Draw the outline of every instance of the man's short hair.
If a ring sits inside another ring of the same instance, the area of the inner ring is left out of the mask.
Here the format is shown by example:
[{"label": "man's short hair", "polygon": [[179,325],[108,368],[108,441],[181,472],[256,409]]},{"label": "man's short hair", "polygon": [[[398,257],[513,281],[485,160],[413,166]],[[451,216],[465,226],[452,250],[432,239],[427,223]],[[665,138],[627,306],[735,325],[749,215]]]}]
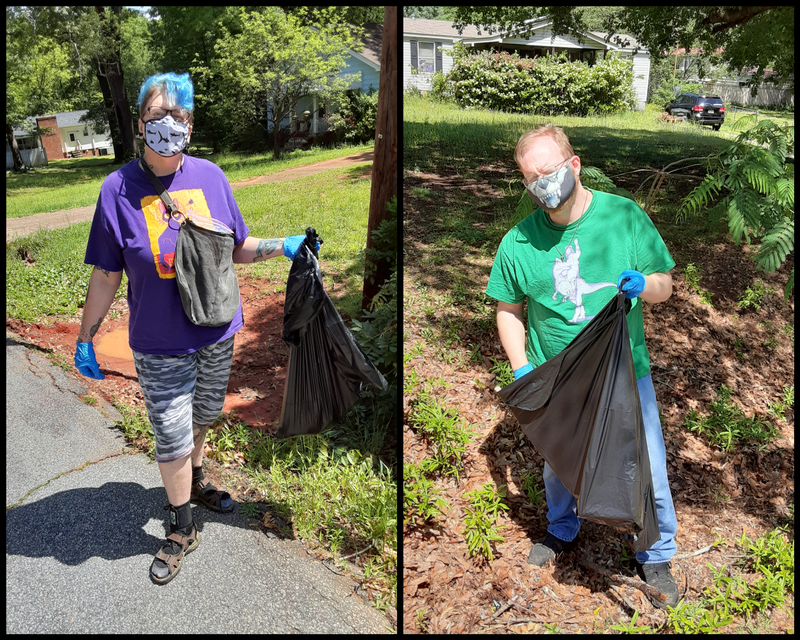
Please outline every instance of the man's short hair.
[{"label": "man's short hair", "polygon": [[520,138],[516,146],[514,158],[518,166],[523,155],[528,152],[537,139],[545,136],[551,138],[558,146],[560,150],[564,153],[567,159],[575,155],[571,145],[563,129],[552,124],[546,124],[525,132]]}]

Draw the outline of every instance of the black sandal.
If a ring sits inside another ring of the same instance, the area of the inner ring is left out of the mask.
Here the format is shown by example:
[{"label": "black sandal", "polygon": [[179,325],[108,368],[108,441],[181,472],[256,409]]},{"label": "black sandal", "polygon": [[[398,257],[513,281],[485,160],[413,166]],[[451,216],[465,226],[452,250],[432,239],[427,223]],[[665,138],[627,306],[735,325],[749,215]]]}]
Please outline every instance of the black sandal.
[{"label": "black sandal", "polygon": [[233,510],[233,502],[229,493],[218,489],[204,478],[197,482],[192,484],[190,501],[201,504],[213,511],[223,513],[227,513]]},{"label": "black sandal", "polygon": [[[200,536],[197,530],[196,524],[193,522],[182,529],[172,530],[165,543],[157,553],[150,567],[150,579],[157,584],[165,584],[171,581],[180,571],[184,555],[199,547]],[[182,507],[175,508],[168,505],[164,508],[175,511],[188,509],[190,519],[191,509],[188,502]],[[188,530],[185,534],[180,532]],[[180,515],[187,517],[184,513]]]}]

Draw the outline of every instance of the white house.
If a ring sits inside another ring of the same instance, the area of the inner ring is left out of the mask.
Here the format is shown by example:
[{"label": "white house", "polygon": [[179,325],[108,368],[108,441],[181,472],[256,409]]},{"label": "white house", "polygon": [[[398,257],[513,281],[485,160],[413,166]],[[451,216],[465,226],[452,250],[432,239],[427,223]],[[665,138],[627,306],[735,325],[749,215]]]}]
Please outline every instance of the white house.
[{"label": "white house", "polygon": [[[100,156],[113,154],[113,145],[110,134],[97,133],[91,124],[79,122],[81,118],[88,110],[74,111],[49,114],[26,119],[37,128],[50,130],[45,135],[38,135],[25,129],[15,129],[14,134],[24,160],[32,165],[46,165],[47,161],[72,157]],[[7,160],[7,169],[13,168],[13,160],[10,147],[6,142]]]},{"label": "white house", "polygon": [[453,65],[451,52],[455,42],[459,41],[477,50],[491,49],[511,52],[516,51],[523,57],[543,56],[548,52],[553,55],[566,52],[570,61],[582,60],[591,65],[611,52],[616,52],[623,58],[633,59],[633,86],[636,99],[635,106],[637,110],[644,110],[647,97],[650,67],[650,53],[643,46],[634,54],[637,42],[629,36],[623,36],[631,42],[625,49],[610,42],[604,42],[605,33],[595,32],[581,33],[580,37],[569,35],[552,37],[550,19],[541,19],[528,21],[532,31],[525,35],[519,36],[512,32],[499,32],[489,36],[484,32],[479,36],[477,27],[470,25],[466,26],[460,36],[450,21],[403,18],[403,90],[414,88],[424,91],[431,90],[431,77],[436,71],[449,72]]}]

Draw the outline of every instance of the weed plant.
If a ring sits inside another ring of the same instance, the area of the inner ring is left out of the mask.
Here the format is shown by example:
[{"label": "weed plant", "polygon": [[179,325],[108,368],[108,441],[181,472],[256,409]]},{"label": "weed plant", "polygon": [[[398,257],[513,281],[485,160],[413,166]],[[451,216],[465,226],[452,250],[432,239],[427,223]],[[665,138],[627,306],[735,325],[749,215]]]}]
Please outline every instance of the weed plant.
[{"label": "weed plant", "polygon": [[702,436],[706,436],[712,444],[725,451],[729,451],[738,443],[760,443],[764,446],[776,438],[779,434],[773,425],[757,417],[748,417],[731,401],[732,391],[722,384],[715,398],[710,404],[710,413],[708,417],[704,417],[696,410],[691,410],[683,423],[689,430]]},{"label": "weed plant", "polygon": [[496,490],[492,483],[486,483],[481,488],[465,493],[463,497],[471,503],[466,507],[465,528],[464,534],[468,545],[468,551],[471,556],[481,553],[489,562],[493,560],[492,543],[505,541],[499,532],[503,525],[496,526],[499,510],[509,510],[508,506],[501,501],[506,495],[504,484]]},{"label": "weed plant", "polygon": [[410,423],[430,444],[433,450],[433,456],[424,460],[421,466],[426,474],[440,472],[454,477],[458,483],[460,473],[463,469],[462,457],[466,450],[466,446],[474,432],[470,429],[454,408],[446,406],[442,401],[434,397],[428,392],[423,392],[418,395],[410,417]]},{"label": "weed plant", "polygon": [[775,293],[775,291],[766,287],[760,282],[756,280],[752,287],[748,286],[745,291],[740,297],[737,302],[737,308],[745,310],[751,308],[756,310],[760,310],[765,296]]},{"label": "weed plant", "polygon": [[412,463],[403,464],[404,489],[403,494],[404,523],[414,527],[419,526],[431,519],[443,514],[444,510],[449,507],[448,503],[438,495],[442,492],[435,488],[433,480],[427,478],[420,467]]},{"label": "weed plant", "polygon": [[699,282],[702,271],[692,263],[687,263],[683,270],[687,286],[691,290],[695,291],[703,303],[709,306],[713,306],[711,298],[714,294],[701,288]]}]

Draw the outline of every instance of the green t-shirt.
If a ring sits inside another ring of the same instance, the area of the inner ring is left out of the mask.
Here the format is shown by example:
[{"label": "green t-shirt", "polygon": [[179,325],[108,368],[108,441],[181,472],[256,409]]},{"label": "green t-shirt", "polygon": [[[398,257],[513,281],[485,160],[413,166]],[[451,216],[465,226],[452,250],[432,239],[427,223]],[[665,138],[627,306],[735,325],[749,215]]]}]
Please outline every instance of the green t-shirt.
[{"label": "green t-shirt", "polygon": [[[676,265],[659,233],[646,213],[632,199],[593,190],[591,205],[579,220],[565,227],[554,225],[543,211],[534,205],[527,193],[523,194],[517,211],[528,215],[505,235],[496,254],[486,291],[488,296],[509,304],[528,302],[528,320],[526,353],[530,364],[535,368],[561,352],[581,330],[616,294],[618,277],[626,269],[634,269],[646,275],[668,272]],[[638,380],[650,373],[649,356],[645,343],[641,302],[637,297],[627,317],[636,376]]]}]

